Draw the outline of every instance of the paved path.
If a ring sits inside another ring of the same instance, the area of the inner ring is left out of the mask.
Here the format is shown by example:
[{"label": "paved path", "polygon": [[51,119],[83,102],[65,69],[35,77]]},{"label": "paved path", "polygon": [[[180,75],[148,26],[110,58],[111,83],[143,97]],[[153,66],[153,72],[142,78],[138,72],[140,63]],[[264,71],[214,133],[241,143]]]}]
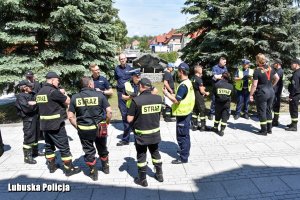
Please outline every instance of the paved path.
[{"label": "paved path", "polygon": [[[84,172],[68,178],[64,176],[61,170],[57,170],[54,174],[50,174],[46,168],[45,159],[41,157],[37,158],[38,165],[23,164],[22,145],[22,129],[21,124],[1,125],[2,134],[7,150],[0,160],[0,199],[73,199],[158,199],[162,200],[169,199],[175,200],[196,199],[300,199],[300,132],[285,132],[282,127],[290,122],[288,114],[280,118],[282,125],[278,128],[273,128],[273,134],[266,137],[248,131],[258,130],[258,123],[252,120],[239,119],[237,124],[232,118],[223,138],[211,132],[191,132],[191,140],[192,144],[190,162],[183,165],[171,165],[171,160],[175,158],[177,147],[175,133],[175,122],[167,123],[161,121],[161,134],[163,140],[160,145],[162,157],[165,182],[161,184],[154,179],[153,166],[148,156],[149,167],[148,176],[149,187],[145,188],[135,185],[132,180],[137,174],[137,169],[135,161],[136,152],[133,143],[124,147],[117,147],[116,144],[120,137],[122,125],[117,123],[109,127],[109,142],[111,172],[108,176],[100,172],[98,182],[93,182],[84,174],[89,172],[83,161],[81,146],[78,137],[74,128],[67,124],[67,132],[72,139],[70,142],[71,148],[76,164],[83,168]],[[42,186],[46,184],[66,184],[70,186],[72,192],[8,192],[8,184],[34,184]]]}]

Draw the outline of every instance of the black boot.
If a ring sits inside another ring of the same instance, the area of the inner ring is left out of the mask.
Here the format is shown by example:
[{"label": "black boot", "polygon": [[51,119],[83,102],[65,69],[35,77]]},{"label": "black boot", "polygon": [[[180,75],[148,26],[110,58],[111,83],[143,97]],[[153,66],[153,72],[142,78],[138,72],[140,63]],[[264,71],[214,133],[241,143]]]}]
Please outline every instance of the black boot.
[{"label": "black boot", "polygon": [[156,171],[155,175],[155,179],[159,181],[159,182],[163,182],[164,181],[163,176],[162,167],[162,163],[156,163],[155,166],[155,173]]},{"label": "black boot", "polygon": [[98,171],[96,165],[96,160],[93,161],[95,162],[86,162],[86,163],[90,169],[90,173],[89,176],[93,181],[97,181],[98,179]]},{"label": "black boot", "polygon": [[288,131],[297,131],[297,122],[293,122],[288,126],[289,127],[284,130]]},{"label": "black boot", "polygon": [[198,116],[193,114],[192,117],[191,123],[192,127],[192,131],[196,131],[198,127]]},{"label": "black boot", "polygon": [[204,119],[205,120],[201,120],[200,127],[200,129],[199,129],[201,132],[206,131],[210,131],[210,128],[206,126],[206,120]]},{"label": "black boot", "polygon": [[261,131],[260,129],[257,133],[261,135],[267,136],[267,125],[265,124],[261,124]]},{"label": "black boot", "polygon": [[137,176],[134,180],[135,183],[144,187],[147,187],[148,185],[148,183],[146,177],[146,167],[141,167],[143,168],[138,168],[138,178]]},{"label": "black boot", "polygon": [[272,134],[272,123],[267,123],[267,132],[268,134]]},{"label": "black boot", "polygon": [[278,114],[274,114],[274,116],[272,122],[272,126],[279,126],[279,121],[278,123],[279,115]]},{"label": "black boot", "polygon": [[29,149],[23,148],[24,156],[24,162],[30,164],[35,164],[37,163],[36,160],[33,159],[32,154],[32,148]]},{"label": "black boot", "polygon": [[224,131],[226,127],[225,125],[221,125],[221,128],[219,132],[218,131],[218,135],[222,137],[224,135]]},{"label": "black boot", "polygon": [[74,167],[72,161],[73,160],[66,160],[68,161],[64,161],[64,171],[66,176],[71,176],[77,174],[81,172],[81,169],[78,167]]},{"label": "black boot", "polygon": [[42,152],[39,152],[38,149],[38,145],[33,145],[32,148],[32,156],[35,157],[41,156],[45,156],[46,155]]},{"label": "black boot", "polygon": [[102,170],[105,174],[109,174],[110,173],[109,168],[109,163],[108,156],[106,157],[102,157],[100,158],[102,166]]},{"label": "black boot", "polygon": [[58,168],[55,162],[55,158],[50,158],[48,159],[47,160],[47,165],[50,173],[54,173],[57,169]]}]

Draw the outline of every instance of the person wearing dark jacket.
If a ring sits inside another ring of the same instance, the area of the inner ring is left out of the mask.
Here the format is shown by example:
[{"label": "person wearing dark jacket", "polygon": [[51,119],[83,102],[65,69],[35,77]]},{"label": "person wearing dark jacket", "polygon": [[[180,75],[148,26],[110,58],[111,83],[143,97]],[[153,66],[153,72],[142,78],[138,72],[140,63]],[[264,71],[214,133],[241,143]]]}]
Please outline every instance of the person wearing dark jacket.
[{"label": "person wearing dark jacket", "polygon": [[[24,161],[25,163],[32,164],[36,164],[36,162],[33,158],[33,150],[37,151],[38,135],[39,128],[37,123],[38,119],[38,111],[36,103],[34,98],[34,94],[32,88],[33,88],[33,84],[26,80],[22,80],[18,85],[20,89],[21,93],[17,95],[16,102],[16,106],[18,113],[18,115],[22,118],[23,124],[24,139],[23,143]],[[35,154],[38,152],[34,152]]]}]

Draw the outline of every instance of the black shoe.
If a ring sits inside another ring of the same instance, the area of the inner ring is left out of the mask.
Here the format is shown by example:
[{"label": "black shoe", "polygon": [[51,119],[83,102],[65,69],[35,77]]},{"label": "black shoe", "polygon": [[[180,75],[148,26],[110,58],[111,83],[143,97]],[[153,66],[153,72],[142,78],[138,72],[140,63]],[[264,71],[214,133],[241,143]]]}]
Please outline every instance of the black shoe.
[{"label": "black shoe", "polygon": [[55,159],[50,159],[52,160],[48,159],[47,161],[47,165],[50,173],[54,173],[58,168],[58,167],[55,162]]},{"label": "black shoe", "polygon": [[258,130],[260,131],[255,132],[260,135],[267,136],[267,131],[266,131]]},{"label": "black shoe", "polygon": [[175,160],[174,160],[170,163],[175,164],[183,164],[189,162],[187,161],[182,161],[181,159],[177,159]]},{"label": "black shoe", "polygon": [[219,129],[214,127],[210,130],[213,132],[218,133],[219,131],[217,130]]},{"label": "black shoe", "polygon": [[209,131],[211,131],[211,128],[207,126],[203,126],[199,128],[200,132]]},{"label": "black shoe", "polygon": [[100,158],[102,166],[102,170],[104,174],[109,174],[110,172],[109,167],[109,163],[108,158],[105,160],[103,160]]},{"label": "black shoe", "polygon": [[198,127],[196,126],[192,126],[192,131],[197,131]]},{"label": "black shoe", "polygon": [[140,178],[136,177],[134,180],[134,182],[138,185],[140,185],[144,187],[147,187],[148,185],[147,179],[145,179],[141,180]]},{"label": "black shoe", "polygon": [[155,174],[155,179],[160,182],[163,182],[164,181],[163,176],[162,174]]},{"label": "black shoe", "polygon": [[268,134],[272,134],[272,130],[268,130],[267,133]]},{"label": "black shoe", "polygon": [[292,124],[289,124],[285,126],[288,128],[292,127]]},{"label": "black shoe", "polygon": [[74,167],[72,163],[73,162],[65,162],[64,165],[64,170],[65,174],[67,177],[77,174],[81,172],[81,169],[78,167]]},{"label": "black shoe", "polygon": [[224,130],[220,130],[218,133],[218,135],[222,137],[224,134]]},{"label": "black shoe", "polygon": [[289,126],[291,127],[286,128],[285,131],[293,131],[297,132],[297,127]]},{"label": "black shoe", "polygon": [[272,121],[272,126],[279,126],[279,122],[277,121]]},{"label": "black shoe", "polygon": [[238,114],[234,116],[234,120],[236,120],[241,116]]},{"label": "black shoe", "polygon": [[246,112],[244,115],[244,118],[248,120],[249,118],[249,116]]},{"label": "black shoe", "polygon": [[92,166],[88,166],[90,167],[90,172],[89,176],[93,181],[97,181],[98,179],[98,171],[96,167],[96,165]]},{"label": "black shoe", "polygon": [[129,142],[123,141],[121,141],[117,143],[117,146],[120,146],[129,145]]},{"label": "black shoe", "polygon": [[35,164],[37,163],[36,160],[33,159],[32,155],[32,151],[31,147],[30,149],[27,149],[23,148],[24,158],[24,163],[31,164]]}]

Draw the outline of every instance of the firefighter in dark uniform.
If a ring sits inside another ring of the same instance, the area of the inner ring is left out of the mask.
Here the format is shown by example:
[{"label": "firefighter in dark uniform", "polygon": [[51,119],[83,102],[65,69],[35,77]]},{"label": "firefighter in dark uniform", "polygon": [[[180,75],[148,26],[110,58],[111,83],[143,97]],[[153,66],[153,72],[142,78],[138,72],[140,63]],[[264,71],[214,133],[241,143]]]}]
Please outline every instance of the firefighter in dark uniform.
[{"label": "firefighter in dark uniform", "polygon": [[[174,63],[168,63],[166,71],[164,72],[163,79],[164,86],[168,91],[170,94],[174,94],[175,90],[174,89],[174,82],[172,74],[171,74],[174,69]],[[166,105],[165,110],[164,116],[164,120],[167,122],[171,122],[172,121],[171,116],[172,118],[172,110],[170,106]]]},{"label": "firefighter in dark uniform", "polygon": [[[129,73],[131,75],[131,79],[126,82],[125,82],[123,91],[122,95],[122,99],[125,101],[126,109],[126,115],[127,117],[127,112],[130,107],[132,101],[132,97],[133,98],[137,96],[139,92],[138,90],[139,82],[141,78],[141,74],[140,69],[133,69],[133,70],[126,72]],[[128,145],[129,144],[131,128],[129,124],[128,125],[128,130],[124,131],[121,141],[117,143],[117,147],[118,146]],[[126,121],[127,123],[127,119],[126,117]]]},{"label": "firefighter in dark uniform", "polygon": [[68,112],[68,117],[71,123],[78,131],[84,153],[85,151],[84,159],[86,163],[90,169],[90,173],[89,175],[94,181],[98,180],[98,171],[96,167],[96,161],[95,157],[96,151],[94,147],[94,143],[95,143],[100,160],[102,164],[102,169],[105,174],[109,174],[109,169],[107,143],[107,131],[106,129],[98,131],[98,126],[101,130],[102,124],[106,125],[109,124],[112,114],[111,108],[106,98],[103,94],[98,92],[94,90],[94,83],[92,77],[83,77],[81,80],[81,84],[82,90],[78,93],[73,95],[71,101]]},{"label": "firefighter in dark uniform", "polygon": [[[118,105],[122,118],[124,129],[123,136],[127,136],[130,135],[131,130],[127,121],[127,111],[126,102],[122,97],[123,93],[124,94],[125,87],[124,83],[131,79],[131,74],[127,72],[133,69],[131,66],[126,63],[127,59],[125,54],[120,54],[119,57],[120,65],[119,65],[115,68],[114,75],[115,79],[117,82],[117,86],[116,86],[118,98]],[[127,145],[129,144],[129,138],[123,137],[122,141],[118,142],[117,144],[118,146]]]},{"label": "firefighter in dark uniform", "polygon": [[139,84],[139,89],[140,95],[134,98],[133,99],[129,109],[127,119],[129,123],[132,123],[133,130],[135,135],[135,143],[137,154],[137,160],[138,172],[139,176],[135,179],[135,183],[141,185],[145,187],[149,185],[148,184],[146,178],[147,164],[146,157],[147,153],[147,149],[149,149],[152,158],[152,162],[155,167],[156,172],[155,177],[159,182],[163,182],[163,177],[161,155],[160,156],[158,145],[161,140],[160,131],[160,117],[161,109],[163,101],[161,96],[152,94],[151,92],[152,88],[151,81],[146,78],[142,78]]},{"label": "firefighter in dark uniform", "polygon": [[64,171],[66,176],[70,176],[81,172],[81,169],[73,166],[72,159],[72,155],[70,151],[69,143],[65,127],[64,116],[66,113],[65,106],[70,104],[70,99],[67,95],[63,89],[58,89],[59,81],[59,76],[54,72],[48,72],[46,76],[46,82],[39,92],[36,97],[36,101],[39,107],[40,121],[40,127],[43,132],[44,130],[45,138],[45,155],[50,173],[54,173],[56,171],[57,167],[55,163],[55,148],[60,149],[61,157],[64,164]]},{"label": "firefighter in dark uniform", "polygon": [[194,67],[194,71],[195,75],[193,76],[191,80],[193,84],[195,96],[195,104],[192,115],[192,130],[195,131],[199,128],[200,131],[206,131],[210,129],[206,126],[206,118],[205,111],[206,113],[205,101],[204,97],[209,95],[209,92],[205,91],[205,88],[203,84],[202,77],[202,66],[198,64],[197,63]]},{"label": "firefighter in dark uniform", "polygon": [[172,108],[172,112],[175,117],[176,115],[176,134],[177,140],[179,147],[179,152],[180,158],[172,161],[172,164],[180,164],[187,163],[190,153],[190,149],[191,145],[190,140],[190,132],[191,114],[193,110],[195,102],[195,96],[193,87],[192,82],[188,79],[189,67],[186,63],[182,63],[178,66],[178,70],[177,74],[181,82],[177,89],[176,96],[171,95],[165,88],[164,91],[164,95],[168,98],[173,102]]},{"label": "firefighter in dark uniform", "polygon": [[254,101],[253,95],[255,95],[255,101],[259,120],[261,129],[258,133],[265,136],[272,133],[272,110],[274,94],[273,86],[277,85],[279,78],[277,74],[266,62],[266,58],[263,54],[259,53],[256,57],[256,61],[257,67],[254,72],[253,77],[253,82],[250,93],[250,101]]},{"label": "firefighter in dark uniform", "polygon": [[298,59],[294,59],[291,63],[291,69],[293,70],[293,74],[291,80],[291,81],[288,87],[289,95],[289,110],[291,118],[291,124],[287,125],[286,131],[297,131],[298,115],[298,108],[300,97],[300,60]]},{"label": "firefighter in dark uniform", "polygon": [[[227,122],[230,116],[229,109],[230,111],[231,96],[233,89],[233,85],[227,82],[230,80],[230,75],[227,71],[222,74],[221,80],[220,80],[214,85],[213,92],[215,96],[215,117],[213,131],[217,133],[220,137],[224,135],[224,131],[227,125]],[[220,132],[218,128],[218,127],[221,123],[221,127]]]},{"label": "firefighter in dark uniform", "polygon": [[279,125],[279,121],[278,121],[280,113],[280,108],[281,96],[283,88],[284,83],[283,80],[284,76],[284,72],[281,66],[282,65],[282,61],[279,59],[275,59],[274,64],[273,64],[275,72],[277,73],[279,77],[279,81],[277,83],[274,87],[273,90],[274,88],[275,95],[273,105],[273,112],[274,114],[272,122],[272,126],[277,126]]},{"label": "firefighter in dark uniform", "polygon": [[38,154],[38,149],[33,147],[37,147],[39,130],[38,123],[38,111],[34,96],[33,89],[32,91],[33,85],[33,84],[26,80],[22,80],[18,85],[21,93],[17,95],[16,102],[15,104],[18,112],[18,115],[22,118],[23,124],[24,139],[23,143],[24,161],[25,163],[32,164],[36,164],[36,162],[33,158],[33,154]]}]

